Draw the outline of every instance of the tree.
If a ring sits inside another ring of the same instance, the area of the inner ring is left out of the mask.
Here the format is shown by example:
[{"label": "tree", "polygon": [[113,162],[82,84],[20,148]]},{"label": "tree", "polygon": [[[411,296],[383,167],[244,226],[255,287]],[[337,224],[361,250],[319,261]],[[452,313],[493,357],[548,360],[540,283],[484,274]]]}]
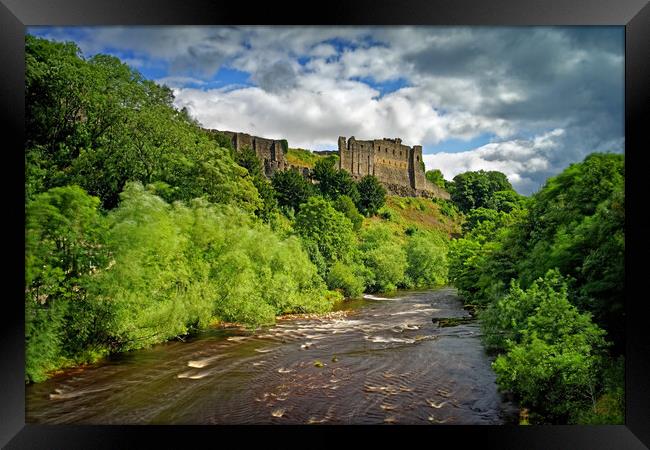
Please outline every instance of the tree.
[{"label": "tree", "polygon": [[435,170],[426,171],[425,175],[426,179],[432,183],[433,184],[442,188],[445,188],[445,182],[444,177],[442,173],[439,169],[433,169]]},{"label": "tree", "polygon": [[354,201],[358,201],[359,197],[356,184],[350,174],[346,171],[335,168],[336,158],[332,157],[328,157],[318,160],[315,164],[312,177],[318,182],[318,188],[322,195],[330,200],[334,200],[343,195],[350,197]]},{"label": "tree", "polygon": [[495,171],[486,171],[480,170],[474,172],[470,171],[455,176],[453,180],[453,187],[451,191],[451,198],[457,205],[461,211],[467,212],[475,208],[482,207],[495,209],[495,203],[494,194],[499,191],[514,190],[503,173]]},{"label": "tree", "polygon": [[359,193],[359,200],[357,204],[357,207],[360,212],[367,217],[374,216],[385,203],[386,192],[385,188],[381,185],[376,177],[371,175],[367,175],[362,178],[357,185],[357,189]]},{"label": "tree", "polygon": [[314,191],[313,185],[307,180],[295,169],[275,172],[271,181],[272,185],[276,192],[276,197],[279,205],[289,208],[297,213],[300,209],[300,205],[307,202],[308,198],[313,195]]},{"label": "tree", "polygon": [[303,239],[316,243],[320,253],[328,264],[345,259],[352,248],[354,241],[353,226],[349,219],[339,212],[326,200],[318,196],[312,196],[301,208],[296,217],[295,230]]},{"label": "tree", "polygon": [[115,57],[99,54],[85,60],[74,43],[61,44],[28,35],[26,39],[26,113],[27,133],[25,146],[26,168],[26,194],[31,197],[52,187],[76,184],[101,199],[103,208],[110,209],[118,205],[119,195],[128,181],[138,181],[145,185],[165,183],[168,187],[167,194],[170,200],[185,200],[204,195],[217,202],[236,201],[242,208],[254,211],[258,206],[258,194],[245,172],[233,161],[228,149],[220,147],[187,113],[174,107],[172,90],[148,80]]},{"label": "tree", "polygon": [[406,248],[407,264],[406,273],[414,287],[430,287],[439,286],[445,284],[447,280],[447,259],[446,257],[447,249],[443,239],[431,233],[416,232],[409,239]]},{"label": "tree", "polygon": [[253,177],[263,177],[263,172],[261,163],[254,150],[249,147],[245,147],[238,151],[234,151],[234,159],[236,163],[243,167],[247,169],[249,174]]},{"label": "tree", "polygon": [[76,185],[51,189],[38,195],[26,205],[25,250],[25,287],[26,379],[30,381],[40,381],[46,378],[48,371],[58,368],[62,362],[69,358],[84,358],[81,352],[90,346],[102,341],[106,323],[98,321],[97,317],[104,317],[102,306],[86,295],[85,282],[88,276],[105,265],[108,256],[104,244],[105,223],[99,212],[99,199],[89,195]]},{"label": "tree", "polygon": [[362,236],[360,247],[360,258],[365,267],[366,285],[370,292],[382,292],[395,290],[397,286],[403,283],[407,264],[407,256],[400,242],[387,226],[377,226],[365,230]]},{"label": "tree", "polygon": [[[555,423],[565,423],[595,402],[602,356],[605,348],[604,331],[592,323],[590,314],[582,314],[568,301],[566,285],[557,271],[550,271],[525,292],[517,291],[519,287],[513,286],[516,297],[529,303],[525,306],[518,302],[505,309],[507,301],[496,307],[511,316],[516,315],[518,319],[503,317],[499,319],[503,327],[515,333],[506,343],[508,351],[505,355],[500,355],[493,364],[498,383],[504,388],[513,391],[520,397],[522,405],[530,407],[541,416],[540,420]],[[523,307],[531,314],[520,313],[517,309]],[[490,332],[500,332],[500,326]]]},{"label": "tree", "polygon": [[330,269],[327,275],[327,284],[330,289],[337,289],[341,291],[346,298],[355,298],[361,296],[364,290],[364,282],[363,278],[354,273],[354,266],[344,263],[340,261],[336,261]]},{"label": "tree", "polygon": [[363,217],[358,211],[352,199],[346,195],[342,195],[333,202],[334,208],[338,211],[342,213],[352,222],[354,231],[360,231],[363,221]]}]

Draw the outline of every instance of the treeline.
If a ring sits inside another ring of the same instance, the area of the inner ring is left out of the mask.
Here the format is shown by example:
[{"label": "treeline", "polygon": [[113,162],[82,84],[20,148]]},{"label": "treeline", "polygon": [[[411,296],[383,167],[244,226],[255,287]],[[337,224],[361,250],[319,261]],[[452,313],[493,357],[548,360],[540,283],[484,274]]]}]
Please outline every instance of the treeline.
[{"label": "treeline", "polygon": [[294,171],[278,172],[270,181],[263,176],[253,151],[234,151],[226,137],[207,133],[183,110],[174,109],[172,91],[147,80],[116,58],[104,55],[84,58],[74,43],[57,43],[27,35],[26,40],[26,262],[25,293],[26,321],[26,381],[41,381],[56,369],[94,360],[110,353],[135,349],[190,333],[216,321],[232,321],[254,326],[272,323],[279,313],[328,311],[340,298],[404,287],[426,287],[446,283],[446,236],[412,229],[405,235],[380,224],[363,220],[378,213],[385,200],[385,191],[373,176],[355,182],[347,173],[336,169],[332,158],[319,161],[308,180]]},{"label": "treeline", "polygon": [[499,386],[517,396],[522,406],[530,410],[528,421],[538,423],[623,423],[624,400],[623,363],[624,339],[624,155],[595,153],[547,181],[544,187],[530,198],[523,198],[508,190],[504,191],[502,174],[481,171],[459,175],[450,186],[452,198],[466,213],[463,237],[451,242],[449,254],[449,277],[469,305],[479,310],[487,347],[498,355],[493,365]]}]

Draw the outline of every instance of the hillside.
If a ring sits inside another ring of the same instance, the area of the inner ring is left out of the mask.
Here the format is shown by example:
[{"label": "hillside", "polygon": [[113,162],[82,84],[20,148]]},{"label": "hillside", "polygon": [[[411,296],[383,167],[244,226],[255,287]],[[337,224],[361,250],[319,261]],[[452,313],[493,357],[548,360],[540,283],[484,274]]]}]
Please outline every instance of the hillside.
[{"label": "hillside", "polygon": [[312,151],[300,148],[289,148],[285,156],[288,165],[300,167],[313,168],[316,162],[320,159],[325,158],[322,156],[312,152]]},{"label": "hillside", "polygon": [[405,235],[415,230],[428,231],[434,231],[450,237],[459,235],[461,231],[461,215],[448,207],[442,206],[450,204],[442,199],[437,203],[427,198],[411,197],[387,196],[385,206],[380,210],[378,215],[364,220],[364,227],[369,227],[375,224],[383,223],[393,229],[396,235]]}]

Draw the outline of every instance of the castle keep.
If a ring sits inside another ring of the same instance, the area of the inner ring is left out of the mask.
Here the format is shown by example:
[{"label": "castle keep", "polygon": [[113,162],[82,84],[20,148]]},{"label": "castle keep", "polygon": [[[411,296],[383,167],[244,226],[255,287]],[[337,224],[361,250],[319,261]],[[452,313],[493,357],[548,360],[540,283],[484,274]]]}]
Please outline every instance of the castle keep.
[{"label": "castle keep", "polygon": [[230,138],[234,149],[239,151],[245,148],[249,148],[253,150],[262,164],[265,175],[270,176],[277,171],[285,170],[286,166],[286,162],[282,146],[281,140],[273,140],[238,132],[213,130],[228,136]]},{"label": "castle keep", "polygon": [[404,145],[399,138],[392,139],[386,138],[367,141],[357,140],[352,136],[347,141],[345,137],[338,137],[339,163],[339,168],[350,173],[356,178],[360,178],[366,175],[374,175],[387,188],[388,192],[395,195],[450,198],[448,193],[433,184],[426,179],[422,161],[422,147],[417,145],[412,147]]}]

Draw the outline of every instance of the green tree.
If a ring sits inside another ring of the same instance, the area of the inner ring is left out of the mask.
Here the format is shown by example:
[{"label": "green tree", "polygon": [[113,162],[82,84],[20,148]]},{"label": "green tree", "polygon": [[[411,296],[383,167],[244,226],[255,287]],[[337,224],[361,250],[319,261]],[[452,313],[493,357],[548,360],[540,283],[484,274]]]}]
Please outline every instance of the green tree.
[{"label": "green tree", "polygon": [[435,170],[426,171],[425,176],[427,180],[431,182],[431,183],[444,189],[445,187],[445,182],[444,177],[442,173],[439,169],[433,169]]},{"label": "green tree", "polygon": [[51,187],[75,184],[101,199],[103,208],[111,209],[117,205],[119,194],[128,181],[139,181],[145,185],[159,183],[168,185],[167,195],[171,199],[186,200],[207,194],[213,202],[236,202],[244,209],[255,210],[259,201],[257,192],[245,173],[232,159],[227,149],[222,149],[183,110],[174,109],[172,91],[165,86],[157,85],[114,57],[100,54],[84,60],[75,44],[56,43],[28,35],[26,39],[26,109],[27,133],[25,146],[26,170],[26,193],[30,197]]},{"label": "green tree", "polygon": [[25,251],[26,379],[30,381],[42,381],[48,372],[71,360],[83,361],[87,357],[81,353],[88,347],[95,345],[103,339],[105,323],[96,320],[104,315],[103,308],[86,295],[85,284],[86,277],[105,265],[108,256],[103,244],[105,225],[98,209],[100,199],[87,195],[78,185],[51,189],[34,197],[26,206]]},{"label": "green tree", "polygon": [[443,285],[447,282],[447,274],[448,268],[446,255],[447,251],[446,245],[443,238],[432,233],[415,232],[408,240],[406,248],[407,263],[406,274],[409,278],[415,287],[431,287]]},{"label": "green tree", "polygon": [[318,182],[317,186],[321,194],[326,198],[331,200],[335,200],[343,195],[350,197],[354,201],[358,201],[359,197],[356,184],[351,176],[347,171],[336,169],[336,165],[337,159],[333,157],[327,157],[318,160],[315,164],[312,177]]},{"label": "green tree", "polygon": [[[598,374],[606,343],[604,339],[605,332],[591,322],[590,314],[582,314],[568,301],[566,287],[560,280],[558,271],[546,274],[550,284],[540,279],[531,291],[526,291],[524,298],[533,297],[530,301],[538,303],[529,317],[522,317],[515,327],[519,329],[520,337],[507,341],[507,354],[498,356],[493,365],[500,387],[517,393],[522,404],[531,408],[540,416],[540,420],[555,423],[566,423],[594,402],[598,389]],[[518,314],[510,309],[510,314]]]},{"label": "green tree", "polygon": [[358,211],[352,199],[346,195],[342,195],[333,202],[334,208],[338,211],[342,213],[352,222],[354,231],[360,231],[363,221],[363,217]]},{"label": "green tree", "polygon": [[295,230],[304,240],[315,242],[320,253],[328,264],[346,259],[354,244],[353,225],[347,217],[333,208],[330,202],[318,196],[313,196],[303,205],[296,217]]},{"label": "green tree", "polygon": [[461,211],[467,212],[475,208],[482,207],[495,209],[495,193],[501,191],[509,191],[514,190],[503,173],[495,171],[486,171],[480,170],[466,172],[455,176],[453,180],[453,187],[451,190],[451,198],[457,205]]},{"label": "green tree", "polygon": [[300,205],[307,202],[310,196],[314,195],[314,190],[313,185],[300,174],[297,170],[291,169],[292,170],[279,171],[274,174],[271,181],[276,194],[277,201],[280,206],[289,208],[296,213],[300,210]]},{"label": "green tree", "polygon": [[369,175],[362,178],[357,185],[357,189],[359,193],[359,200],[357,204],[357,207],[360,212],[367,217],[374,216],[385,203],[386,193],[385,188],[380,184],[376,177]]},{"label": "green tree", "polygon": [[363,231],[360,247],[362,261],[366,269],[365,273],[366,277],[365,284],[370,292],[384,292],[396,290],[397,286],[403,283],[407,264],[407,256],[400,242],[387,226],[376,226]]},{"label": "green tree", "polygon": [[364,279],[356,274],[351,264],[347,264],[337,260],[330,269],[327,275],[327,284],[330,289],[336,289],[341,291],[345,297],[350,298],[360,297],[364,290]]}]

